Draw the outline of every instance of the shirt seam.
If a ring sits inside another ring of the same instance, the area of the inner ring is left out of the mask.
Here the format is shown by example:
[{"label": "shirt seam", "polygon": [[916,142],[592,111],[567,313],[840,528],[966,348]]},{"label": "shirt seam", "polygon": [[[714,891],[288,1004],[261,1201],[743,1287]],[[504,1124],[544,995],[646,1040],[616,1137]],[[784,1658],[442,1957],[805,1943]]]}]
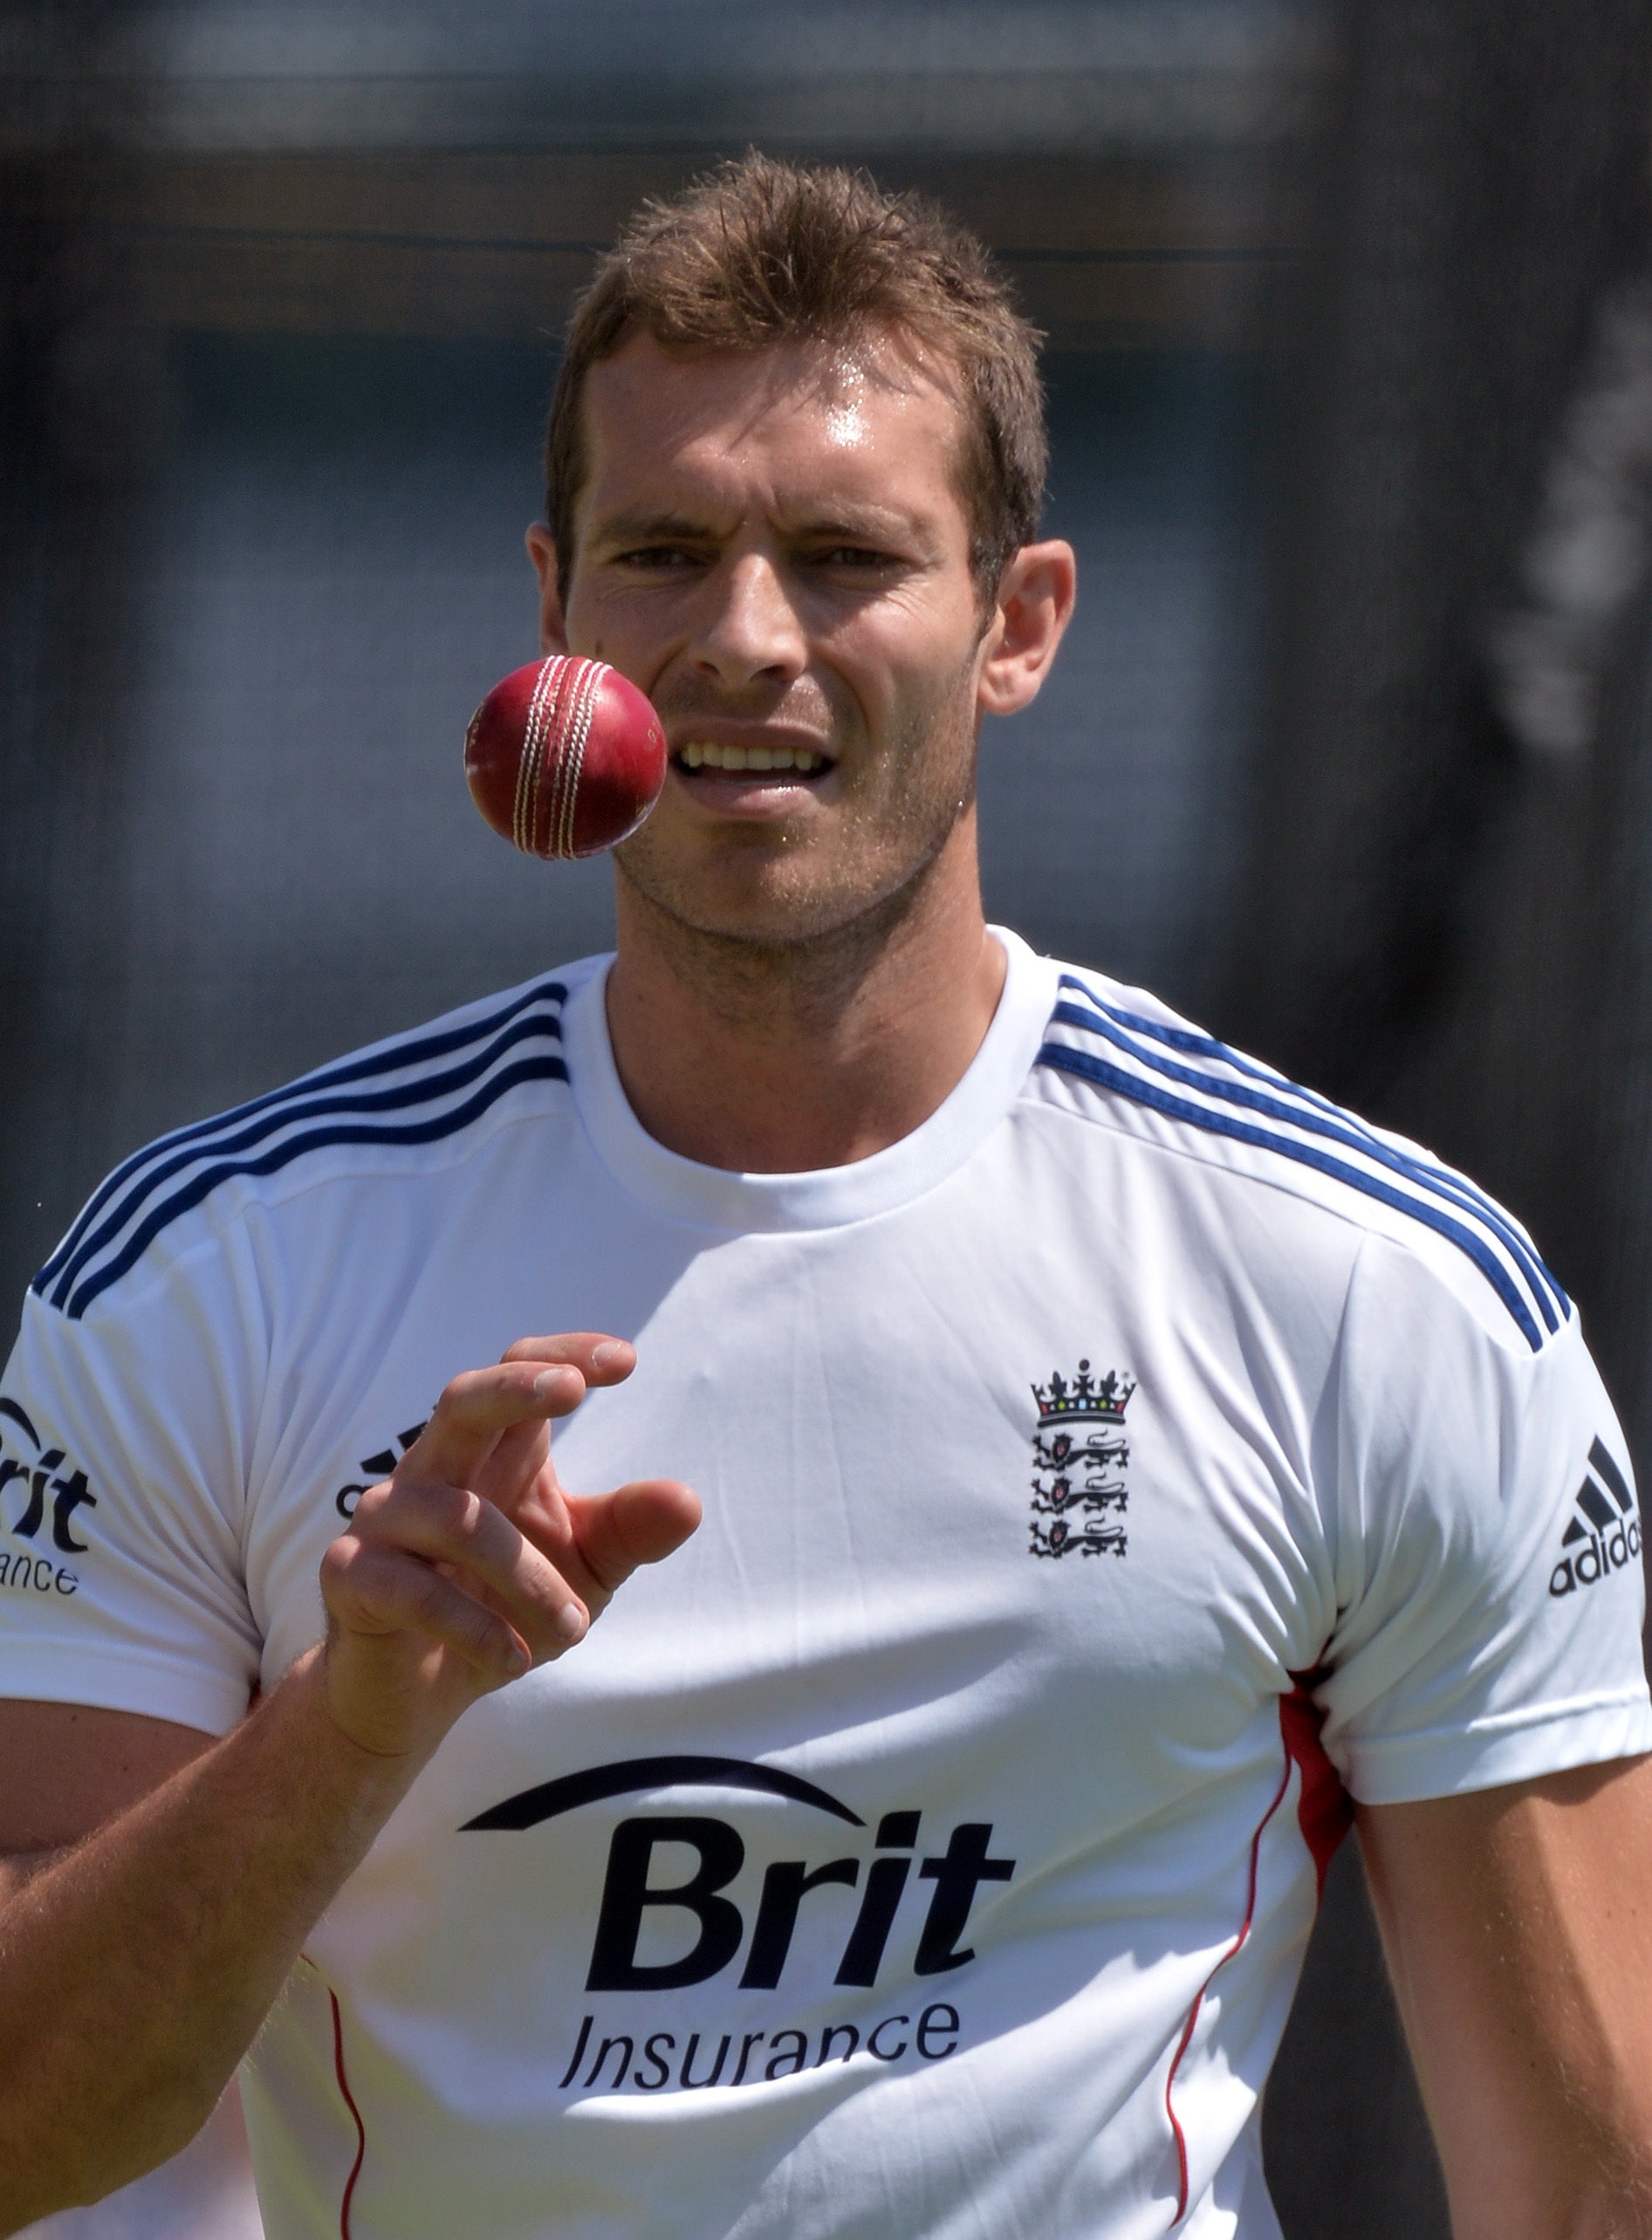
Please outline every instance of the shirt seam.
[{"label": "shirt seam", "polygon": [[[0,1646],[6,1658],[5,1686],[14,1695],[28,1682],[31,1660],[38,1658],[44,1666],[67,1661],[79,1671],[108,1671],[125,1677],[136,1674],[161,1674],[184,1683],[187,1692],[195,1695],[232,1694],[241,1686],[241,1675],[223,1667],[154,1654],[106,1640],[71,1639],[60,1634],[38,1634],[21,1632],[8,1635]],[[122,1709],[133,1708],[125,1702],[106,1707]],[[21,1700],[61,1700],[58,1697],[35,1699],[24,1695]]]},{"label": "shirt seam", "polygon": [[1433,1727],[1409,1735],[1347,1738],[1343,1745],[1351,1764],[1445,1747],[1471,1745],[1477,1740],[1494,1740],[1548,1726],[1587,1720],[1601,1714],[1624,1709],[1644,1708],[1652,1712],[1652,1699],[1642,1684],[1563,1699],[1558,1702],[1516,1708],[1473,1718],[1461,1724]]}]

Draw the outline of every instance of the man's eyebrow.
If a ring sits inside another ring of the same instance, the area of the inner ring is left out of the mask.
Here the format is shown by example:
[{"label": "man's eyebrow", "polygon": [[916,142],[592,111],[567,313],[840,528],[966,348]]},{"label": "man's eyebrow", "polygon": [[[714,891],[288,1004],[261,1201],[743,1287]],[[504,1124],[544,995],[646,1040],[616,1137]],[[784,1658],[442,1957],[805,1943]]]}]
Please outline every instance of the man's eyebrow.
[{"label": "man's eyebrow", "polygon": [[798,519],[786,524],[790,535],[810,540],[836,538],[845,542],[902,543],[923,533],[922,522],[895,510],[871,504],[835,507],[830,511]]},{"label": "man's eyebrow", "polygon": [[[784,524],[786,535],[808,543],[836,539],[844,543],[904,544],[924,534],[922,524],[895,510],[870,503],[844,506],[797,518]],[[714,522],[672,511],[634,509],[593,521],[586,532],[587,543],[610,550],[680,543],[715,543],[720,532]]]},{"label": "man's eyebrow", "polygon": [[706,522],[673,512],[635,510],[598,519],[590,524],[586,534],[589,541],[609,546],[683,542],[714,541],[717,531]]}]

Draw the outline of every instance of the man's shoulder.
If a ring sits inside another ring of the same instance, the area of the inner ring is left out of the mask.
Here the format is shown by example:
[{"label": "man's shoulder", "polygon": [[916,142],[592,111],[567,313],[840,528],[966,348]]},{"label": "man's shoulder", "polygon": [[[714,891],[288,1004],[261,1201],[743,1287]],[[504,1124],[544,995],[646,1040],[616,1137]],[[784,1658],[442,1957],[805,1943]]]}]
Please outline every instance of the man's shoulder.
[{"label": "man's shoulder", "polygon": [[1064,966],[1028,1091],[1037,1098],[1141,1147],[1176,1185],[1209,1202],[1242,1203],[1269,1193],[1280,1251],[1289,1254],[1292,1234],[1335,1223],[1349,1231],[1351,1246],[1380,1238],[1374,1259],[1405,1261],[1430,1275],[1496,1337],[1537,1353],[1573,1321],[1573,1307],[1518,1220],[1470,1180],[1417,1143],[1371,1123],[1189,1022],[1152,995],[1088,969]]},{"label": "man's shoulder", "polygon": [[538,1115],[566,1093],[560,1015],[569,996],[603,961],[587,957],[366,1045],[222,1113],[172,1130],[125,1159],[102,1182],[30,1286],[34,1297],[74,1320],[124,1281],[182,1248],[196,1235],[254,1207],[274,1208],[321,1184],[452,1165],[517,1119]]}]

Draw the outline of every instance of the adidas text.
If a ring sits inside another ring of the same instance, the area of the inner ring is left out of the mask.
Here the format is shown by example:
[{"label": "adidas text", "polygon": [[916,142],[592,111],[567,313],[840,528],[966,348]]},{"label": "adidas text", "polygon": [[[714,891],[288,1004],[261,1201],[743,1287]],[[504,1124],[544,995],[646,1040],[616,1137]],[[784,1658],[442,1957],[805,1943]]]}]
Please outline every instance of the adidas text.
[{"label": "adidas text", "polygon": [[1595,1583],[1640,1558],[1642,1533],[1631,1487],[1604,1442],[1597,1436],[1589,1449],[1588,1469],[1573,1498],[1573,1513],[1562,1536],[1563,1556],[1551,1572],[1549,1595],[1559,1598]]},{"label": "adidas text", "polygon": [[1606,1535],[1594,1535],[1554,1566],[1549,1586],[1550,1596],[1560,1597],[1593,1584],[1639,1558],[1642,1545],[1639,1519],[1632,1517]]}]

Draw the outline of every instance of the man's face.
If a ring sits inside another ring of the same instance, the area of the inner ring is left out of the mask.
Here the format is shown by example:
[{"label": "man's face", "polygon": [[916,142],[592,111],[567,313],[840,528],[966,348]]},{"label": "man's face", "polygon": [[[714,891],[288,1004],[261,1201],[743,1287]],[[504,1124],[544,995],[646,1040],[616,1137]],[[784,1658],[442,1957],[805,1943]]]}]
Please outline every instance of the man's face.
[{"label": "man's face", "polygon": [[566,644],[615,665],[650,695],[664,721],[672,761],[663,796],[647,824],[619,853],[623,875],[658,910],[699,930],[767,944],[835,934],[912,886],[947,846],[970,810],[984,637],[956,468],[960,408],[945,382],[887,345],[853,351],[799,345],[758,355],[669,355],[640,335],[591,371],[583,406],[587,462],[566,616]]}]

